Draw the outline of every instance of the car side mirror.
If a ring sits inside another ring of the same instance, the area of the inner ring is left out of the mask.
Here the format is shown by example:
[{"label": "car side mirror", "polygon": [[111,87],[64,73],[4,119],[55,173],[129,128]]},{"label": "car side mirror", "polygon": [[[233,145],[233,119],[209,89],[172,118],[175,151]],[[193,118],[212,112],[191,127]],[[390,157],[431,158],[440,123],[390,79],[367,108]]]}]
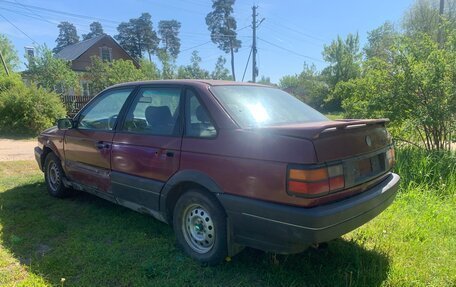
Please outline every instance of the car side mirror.
[{"label": "car side mirror", "polygon": [[74,121],[71,119],[65,118],[63,119],[59,119],[57,122],[57,128],[60,130],[66,130],[74,127]]}]

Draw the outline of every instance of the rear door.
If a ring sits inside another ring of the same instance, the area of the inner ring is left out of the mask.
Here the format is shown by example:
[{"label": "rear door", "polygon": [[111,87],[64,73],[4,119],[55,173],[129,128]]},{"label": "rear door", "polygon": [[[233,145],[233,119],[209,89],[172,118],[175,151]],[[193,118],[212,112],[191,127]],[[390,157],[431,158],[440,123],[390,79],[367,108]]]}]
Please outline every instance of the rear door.
[{"label": "rear door", "polygon": [[179,169],[182,137],[182,104],[182,88],[177,86],[146,86],[140,88],[130,105],[123,120],[114,137],[112,147],[112,183],[114,195],[121,200],[129,202],[123,204],[135,204],[131,207],[139,208],[144,207],[150,210],[158,210],[160,190],[168,179]]},{"label": "rear door", "polygon": [[65,166],[66,173],[69,178],[76,182],[103,192],[108,192],[110,188],[110,173],[111,147],[118,116],[127,99],[133,90],[133,88],[123,88],[121,89],[109,90],[98,96],[83,109],[77,117],[75,127],[66,131],[64,140]]}]

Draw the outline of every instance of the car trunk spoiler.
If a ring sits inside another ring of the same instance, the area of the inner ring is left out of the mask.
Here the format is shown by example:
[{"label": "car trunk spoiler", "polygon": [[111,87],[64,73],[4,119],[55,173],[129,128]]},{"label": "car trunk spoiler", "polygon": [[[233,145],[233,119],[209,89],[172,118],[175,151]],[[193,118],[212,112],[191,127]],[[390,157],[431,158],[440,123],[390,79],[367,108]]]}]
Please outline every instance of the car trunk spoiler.
[{"label": "car trunk spoiler", "polygon": [[338,131],[347,130],[365,127],[375,125],[380,125],[384,126],[390,120],[385,118],[386,119],[369,119],[365,120],[353,119],[348,119],[328,121],[308,123],[293,124],[280,126],[274,126],[257,129],[259,130],[270,131],[276,134],[293,137],[309,139],[310,140],[314,140],[327,133],[330,133]]}]

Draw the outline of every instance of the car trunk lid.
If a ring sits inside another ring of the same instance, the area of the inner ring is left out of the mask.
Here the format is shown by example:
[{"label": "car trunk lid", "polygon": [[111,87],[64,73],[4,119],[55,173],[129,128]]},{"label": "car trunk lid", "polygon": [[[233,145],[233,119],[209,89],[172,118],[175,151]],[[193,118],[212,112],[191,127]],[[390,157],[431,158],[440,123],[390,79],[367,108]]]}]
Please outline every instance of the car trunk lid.
[{"label": "car trunk lid", "polygon": [[[300,124],[284,126],[268,127],[264,129],[278,135],[308,139],[312,141],[316,153],[317,163],[310,165],[291,164],[289,168],[287,189],[290,195],[308,198],[316,202],[314,199],[324,197],[331,197],[335,200],[341,200],[341,194],[347,194],[343,197],[358,193],[374,184],[391,169],[394,159],[394,154],[391,148],[391,138],[385,127],[388,120],[382,119],[378,120],[351,120],[331,121],[308,124]],[[317,178],[314,174],[323,174],[322,178]],[[328,198],[325,202],[333,201]],[[296,177],[295,174],[302,174]],[[319,188],[314,189],[315,185]]]},{"label": "car trunk lid", "polygon": [[388,145],[391,141],[390,137],[386,130],[385,125],[389,119],[376,119],[374,120],[346,120],[328,121],[312,123],[305,123],[266,127],[261,130],[285,136],[308,139],[314,143],[316,155],[319,163],[338,160],[372,152]]}]

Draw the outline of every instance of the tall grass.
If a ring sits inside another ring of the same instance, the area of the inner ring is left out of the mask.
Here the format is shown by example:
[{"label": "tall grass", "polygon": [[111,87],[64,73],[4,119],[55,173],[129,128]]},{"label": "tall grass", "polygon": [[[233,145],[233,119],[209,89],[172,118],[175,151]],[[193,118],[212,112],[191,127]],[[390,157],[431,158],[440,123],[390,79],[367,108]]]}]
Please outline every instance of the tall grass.
[{"label": "tall grass", "polygon": [[440,196],[453,196],[456,192],[456,153],[449,151],[427,151],[422,149],[408,147],[404,147],[396,149],[396,157],[397,163],[394,170],[402,177],[401,187],[403,192],[411,189],[418,188],[432,192]]}]

